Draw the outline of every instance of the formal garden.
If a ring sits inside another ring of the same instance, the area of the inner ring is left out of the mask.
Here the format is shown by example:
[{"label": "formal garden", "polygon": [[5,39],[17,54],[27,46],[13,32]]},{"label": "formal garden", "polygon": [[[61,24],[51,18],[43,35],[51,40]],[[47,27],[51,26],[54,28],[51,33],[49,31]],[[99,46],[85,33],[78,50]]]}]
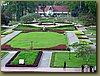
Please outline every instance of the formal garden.
[{"label": "formal garden", "polygon": [[[80,2],[76,1],[74,6],[71,5],[75,3],[72,0],[72,3],[64,1],[63,4],[59,2],[51,1],[51,4],[43,2],[39,3],[41,2],[36,1],[36,3],[32,2],[33,1],[27,2],[19,1],[9,2],[11,1],[6,1],[3,3],[8,5],[2,5],[2,9],[1,28],[1,67],[33,67],[42,68],[40,67],[53,68],[81,68],[81,65],[95,66],[96,66],[97,55],[96,54],[96,17],[95,10],[93,11],[90,9],[94,9],[96,3],[90,2],[82,2],[82,7],[83,8],[79,7],[79,3]],[[45,9],[47,5],[51,5],[53,8],[54,3],[58,3],[56,4],[60,6],[59,7],[68,5],[69,8],[67,14],[62,11],[61,12],[63,13],[51,15],[49,13],[48,16],[45,12]],[[39,9],[38,5],[42,6],[41,7],[40,9],[44,12],[43,13],[39,13]],[[90,3],[94,5],[94,7],[91,8],[91,7]],[[9,9],[11,8],[9,4],[11,4],[12,8],[12,10]],[[22,9],[21,2],[23,6],[23,8]],[[85,8],[89,7],[88,8],[88,9]]]}]

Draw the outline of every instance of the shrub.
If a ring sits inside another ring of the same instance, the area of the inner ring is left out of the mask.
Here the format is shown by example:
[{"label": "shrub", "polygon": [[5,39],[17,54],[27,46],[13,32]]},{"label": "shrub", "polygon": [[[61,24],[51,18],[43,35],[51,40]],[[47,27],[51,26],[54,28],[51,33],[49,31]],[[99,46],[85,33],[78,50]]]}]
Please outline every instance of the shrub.
[{"label": "shrub", "polygon": [[79,31],[74,31],[75,34],[81,34],[81,32]]},{"label": "shrub", "polygon": [[2,38],[6,35],[1,35],[1,39]]},{"label": "shrub", "polygon": [[14,25],[18,23],[17,21],[12,21],[7,24],[10,26]]},{"label": "shrub", "polygon": [[6,35],[12,33],[13,31],[11,28],[10,30],[3,32],[2,35]]},{"label": "shrub", "polygon": [[89,39],[86,37],[78,36],[78,39]]},{"label": "shrub", "polygon": [[35,17],[36,20],[41,17],[40,16],[39,14],[30,13],[30,14],[25,15],[20,18],[21,22],[24,23],[30,22],[34,20]]}]

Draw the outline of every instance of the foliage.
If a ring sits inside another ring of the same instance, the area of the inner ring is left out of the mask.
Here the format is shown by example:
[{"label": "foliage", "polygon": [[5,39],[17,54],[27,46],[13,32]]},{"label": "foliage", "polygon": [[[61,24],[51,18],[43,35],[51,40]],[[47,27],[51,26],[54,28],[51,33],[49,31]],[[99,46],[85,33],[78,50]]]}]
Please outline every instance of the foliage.
[{"label": "foliage", "polygon": [[12,21],[7,24],[10,26],[14,25],[18,23],[17,21]]},{"label": "foliage", "polygon": [[7,17],[3,14],[1,14],[1,24],[3,24],[8,25],[9,21],[9,18]]},{"label": "foliage", "polygon": [[25,15],[20,18],[21,21],[25,23],[33,21],[35,19],[41,18],[40,17],[40,15],[39,14],[31,13],[26,15]]},{"label": "foliage", "polygon": [[81,34],[81,32],[77,30],[75,30],[74,33],[77,34]]},{"label": "foliage", "polygon": [[9,30],[2,33],[2,35],[6,35],[12,33],[13,31],[14,30],[10,29]]},{"label": "foliage", "polygon": [[75,50],[77,54],[78,57],[82,57],[84,61],[85,60],[88,64],[88,62],[90,58],[91,54],[96,53],[96,50],[92,48],[88,45],[80,45],[82,46],[78,46],[77,50]]}]

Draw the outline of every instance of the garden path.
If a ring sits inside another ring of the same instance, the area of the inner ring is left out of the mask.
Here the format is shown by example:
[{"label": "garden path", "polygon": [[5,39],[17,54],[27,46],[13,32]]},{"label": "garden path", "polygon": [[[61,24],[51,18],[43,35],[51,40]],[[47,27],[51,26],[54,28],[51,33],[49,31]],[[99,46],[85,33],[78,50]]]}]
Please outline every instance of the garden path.
[{"label": "garden path", "polygon": [[[32,67],[3,67],[2,66],[1,71],[6,72],[81,72],[81,68],[47,68],[43,67],[45,68]],[[86,69],[84,69],[84,72],[86,72]],[[89,69],[88,67],[88,71],[89,73]]]},{"label": "garden path", "polygon": [[50,67],[50,62],[52,54],[52,52],[50,51],[43,51],[43,53],[39,63],[38,67]]},{"label": "garden path", "polygon": [[23,31],[15,31],[13,32],[12,33],[5,36],[6,37],[1,38],[1,45],[2,45],[17,35]]},{"label": "garden path", "polygon": [[16,51],[6,51],[9,52],[7,56],[4,57],[1,61],[1,67],[5,67],[5,64],[18,52]]},{"label": "garden path", "polygon": [[75,42],[79,42],[79,40],[76,35],[75,35],[73,31],[66,31],[67,38],[68,40],[68,44],[70,45],[74,43]]}]

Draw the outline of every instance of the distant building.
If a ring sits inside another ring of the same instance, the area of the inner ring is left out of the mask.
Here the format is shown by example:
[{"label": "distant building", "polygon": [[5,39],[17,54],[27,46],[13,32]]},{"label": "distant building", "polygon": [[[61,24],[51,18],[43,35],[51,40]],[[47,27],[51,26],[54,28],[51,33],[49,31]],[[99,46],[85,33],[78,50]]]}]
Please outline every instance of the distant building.
[{"label": "distant building", "polygon": [[68,7],[64,6],[57,6],[53,5],[55,6],[48,6],[44,7],[44,9],[41,8],[41,6],[39,6],[36,8],[36,12],[34,13],[39,13],[40,15],[44,15],[44,13],[46,17],[47,16],[59,15],[63,14],[66,15],[70,14],[69,9]]}]

